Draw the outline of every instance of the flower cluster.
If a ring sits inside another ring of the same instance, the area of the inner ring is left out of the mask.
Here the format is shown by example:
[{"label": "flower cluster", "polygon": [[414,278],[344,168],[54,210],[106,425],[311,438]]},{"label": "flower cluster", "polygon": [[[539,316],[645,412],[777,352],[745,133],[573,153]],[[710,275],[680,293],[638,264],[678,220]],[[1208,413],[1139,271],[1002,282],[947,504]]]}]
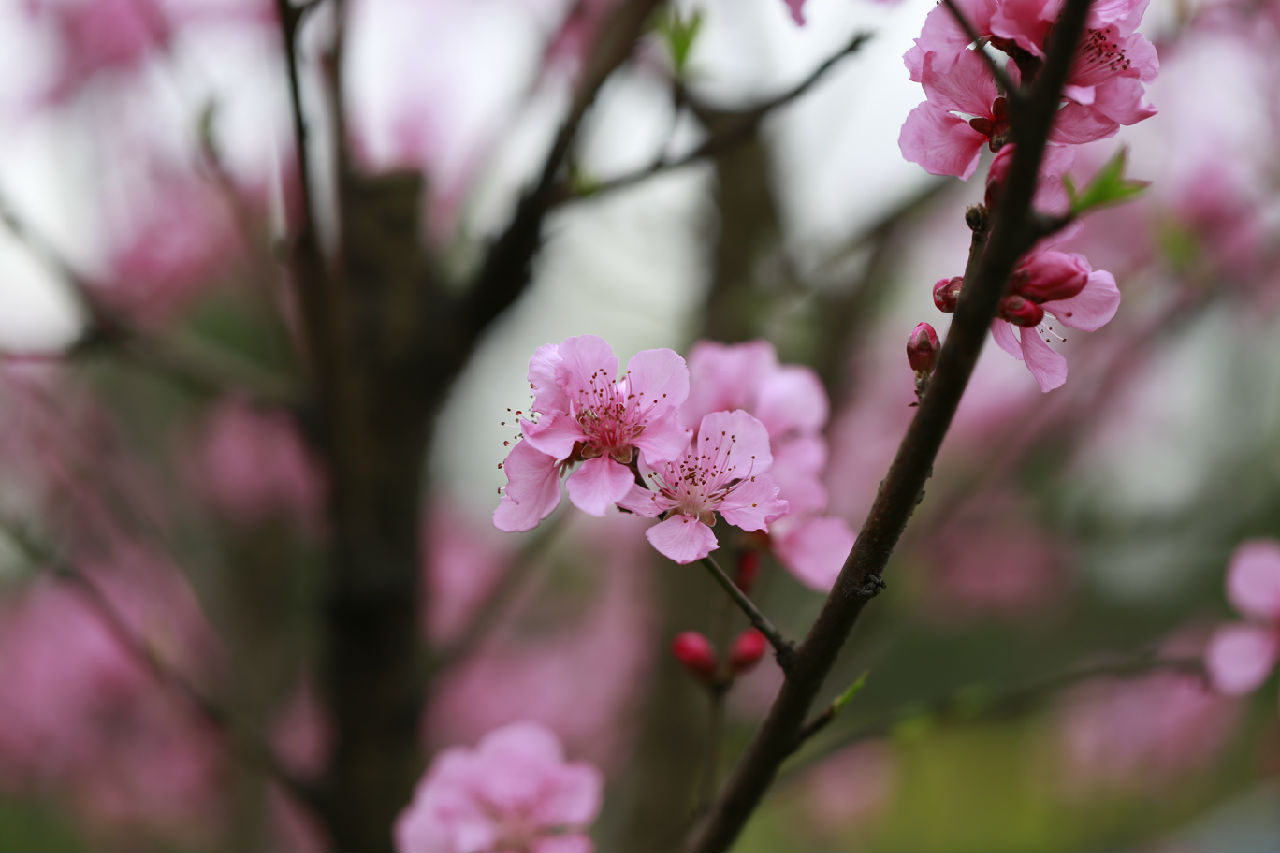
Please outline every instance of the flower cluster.
[{"label": "flower cluster", "polygon": [[1215,634],[1207,650],[1206,664],[1215,687],[1227,694],[1249,693],[1265,681],[1280,659],[1280,542],[1268,538],[1242,543],[1233,554],[1227,576],[1228,597],[1232,604],[1252,621],[1222,627]]},{"label": "flower cluster", "polygon": [[820,432],[828,417],[827,397],[815,373],[805,368],[779,365],[772,345],[760,342],[731,346],[703,343],[694,346],[689,363],[671,350],[648,350],[635,355],[622,377],[617,377],[617,359],[605,341],[586,335],[539,348],[531,362],[529,377],[534,394],[532,412],[521,418],[521,437],[502,465],[509,481],[494,515],[495,526],[504,530],[531,530],[560,503],[560,478],[568,473],[566,487],[572,504],[595,516],[615,506],[640,516],[662,519],[645,536],[658,551],[680,564],[704,558],[720,544],[713,529],[718,517],[743,530],[754,532],[804,584],[820,589],[830,588],[853,543],[853,534],[842,520],[822,516],[827,496],[819,477],[828,453]]}]

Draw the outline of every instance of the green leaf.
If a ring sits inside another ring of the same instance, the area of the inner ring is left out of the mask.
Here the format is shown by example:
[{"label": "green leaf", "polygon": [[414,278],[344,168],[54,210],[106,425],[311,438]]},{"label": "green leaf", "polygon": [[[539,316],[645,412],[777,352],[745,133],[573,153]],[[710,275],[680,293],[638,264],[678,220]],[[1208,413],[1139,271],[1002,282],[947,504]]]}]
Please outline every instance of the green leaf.
[{"label": "green leaf", "polygon": [[686,18],[676,8],[670,8],[659,20],[657,27],[665,42],[670,53],[677,78],[683,78],[695,43],[702,26],[704,15],[701,10],[692,10]]},{"label": "green leaf", "polygon": [[832,706],[833,710],[838,713],[852,700],[854,696],[864,688],[870,671],[866,671],[857,679],[841,694],[833,701]]},{"label": "green leaf", "polygon": [[1089,211],[1126,202],[1140,194],[1149,186],[1149,182],[1126,179],[1124,175],[1127,162],[1127,148],[1121,147],[1113,157],[1099,169],[1092,179],[1082,190],[1078,190],[1068,176],[1062,177],[1070,200],[1070,212],[1073,217],[1077,217]]}]

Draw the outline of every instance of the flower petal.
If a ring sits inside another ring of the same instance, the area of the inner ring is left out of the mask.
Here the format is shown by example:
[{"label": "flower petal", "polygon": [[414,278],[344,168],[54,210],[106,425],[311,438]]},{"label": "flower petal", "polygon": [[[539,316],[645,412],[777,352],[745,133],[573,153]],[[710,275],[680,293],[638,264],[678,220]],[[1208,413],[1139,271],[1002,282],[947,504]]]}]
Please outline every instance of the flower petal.
[{"label": "flower petal", "polygon": [[689,397],[690,381],[690,372],[685,360],[671,349],[651,349],[639,352],[628,363],[626,382],[629,394],[635,394],[642,404],[653,405],[652,417],[659,417],[681,405]]},{"label": "flower petal", "polygon": [[559,379],[562,361],[559,344],[545,344],[537,349],[531,359],[528,377],[533,393],[533,407],[535,411],[542,412],[565,411],[568,407],[568,400],[559,383]]},{"label": "flower petal", "polygon": [[557,374],[557,382],[567,395],[573,398],[581,398],[594,385],[616,382],[618,374],[618,360],[607,342],[597,336],[585,335],[567,339],[559,347],[560,362]]},{"label": "flower petal", "polygon": [[1215,687],[1222,692],[1230,694],[1242,694],[1254,690],[1266,680],[1280,653],[1280,640],[1273,630],[1245,624],[1236,624],[1220,628],[1214,634],[1206,651],[1205,662]]},{"label": "flower petal", "polygon": [[686,515],[676,515],[646,530],[646,538],[660,553],[678,563],[685,564],[704,558],[718,546],[718,541],[710,527]]},{"label": "flower petal", "polygon": [[794,432],[817,432],[825,423],[829,413],[827,394],[816,372],[807,367],[785,366],[772,371],[762,382],[754,410],[755,416],[764,424],[770,435],[775,440]]},{"label": "flower petal", "polygon": [[1039,384],[1043,393],[1064,385],[1068,374],[1067,361],[1065,357],[1051,348],[1039,335],[1035,330],[1023,329],[1021,336],[1021,345],[1024,358],[1028,369]]},{"label": "flower petal", "polygon": [[1232,556],[1227,578],[1228,599],[1244,614],[1269,621],[1280,621],[1280,542],[1269,539],[1258,539],[1245,542],[1238,546]]},{"label": "flower petal", "polygon": [[591,822],[600,811],[603,777],[598,769],[584,762],[557,766],[544,784],[544,794],[536,805],[533,817],[543,824],[550,826],[580,826]]},{"label": "flower petal", "polygon": [[898,145],[905,159],[920,165],[927,171],[936,175],[951,175],[966,179],[972,175],[977,165],[986,137],[974,129],[963,119],[926,101],[912,110],[901,128]]},{"label": "flower petal", "polygon": [[779,488],[769,475],[756,475],[736,485],[723,500],[718,507],[719,514],[729,523],[743,530],[765,530],[769,523],[787,514],[790,508],[789,503],[779,497]]},{"label": "flower petal", "polygon": [[732,412],[714,412],[704,417],[699,427],[695,455],[706,456],[709,467],[737,478],[744,478],[767,471],[773,463],[768,433],[763,424],[753,416],[740,409]]},{"label": "flower petal", "polygon": [[608,457],[599,457],[586,460],[567,480],[566,486],[571,503],[592,516],[602,516],[629,494],[634,483],[634,476],[628,468]]},{"label": "flower petal", "polygon": [[577,421],[566,412],[559,411],[544,416],[537,422],[521,420],[522,432],[526,441],[539,451],[557,460],[565,460],[571,456],[575,445],[587,438]]},{"label": "flower petal", "polygon": [[503,531],[523,531],[532,529],[555,509],[560,500],[559,466],[555,459],[538,451],[526,441],[518,441],[502,464],[508,483],[498,507],[494,511],[493,518],[494,526]]},{"label": "flower petal", "polygon": [[1112,274],[1105,270],[1095,270],[1090,273],[1083,289],[1076,295],[1070,298],[1043,302],[1040,307],[1056,316],[1065,326],[1088,331],[1094,331],[1109,322],[1117,311],[1122,298]]},{"label": "flower petal", "polygon": [[646,424],[644,430],[632,440],[632,444],[642,452],[646,462],[650,465],[679,458],[688,449],[691,436],[691,431],[680,426],[679,412],[671,411],[661,417]]},{"label": "flower petal", "polygon": [[1001,349],[1019,360],[1023,360],[1022,348],[1013,326],[1005,320],[997,319],[992,322],[991,329],[994,340]]},{"label": "flower petal", "polygon": [[922,82],[928,102],[948,111],[952,110],[975,116],[992,118],[993,103],[999,94],[995,80],[977,51],[961,50],[949,65],[937,54],[926,54],[924,58]]},{"label": "flower petal", "polygon": [[675,502],[660,493],[640,486],[633,483],[627,495],[617,501],[619,506],[643,517],[657,517],[673,507]]},{"label": "flower petal", "polygon": [[825,592],[831,589],[852,548],[856,537],[843,519],[832,517],[811,518],[776,538],[772,538],[775,551],[785,567],[808,588]]}]

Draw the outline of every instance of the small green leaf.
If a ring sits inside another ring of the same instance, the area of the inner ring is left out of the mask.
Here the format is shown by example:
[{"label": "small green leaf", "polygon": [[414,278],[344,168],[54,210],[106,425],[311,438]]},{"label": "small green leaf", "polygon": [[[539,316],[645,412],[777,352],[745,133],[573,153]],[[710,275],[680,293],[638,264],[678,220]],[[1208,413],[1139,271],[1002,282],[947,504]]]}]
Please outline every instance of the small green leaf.
[{"label": "small green leaf", "polygon": [[1063,182],[1069,195],[1071,216],[1076,217],[1089,211],[1122,203],[1135,197],[1141,193],[1149,186],[1149,182],[1131,180],[1124,177],[1127,160],[1127,149],[1123,147],[1106,163],[1102,166],[1083,190],[1078,190],[1068,176],[1063,176]]},{"label": "small green leaf", "polygon": [[693,48],[702,26],[704,15],[702,11],[697,9],[690,12],[686,19],[677,9],[671,8],[658,21],[658,30],[664,39],[670,53],[677,78],[683,78]]},{"label": "small green leaf", "polygon": [[864,688],[870,671],[866,671],[856,680],[841,694],[833,701],[832,706],[834,712],[840,712],[853,698],[858,693]]}]

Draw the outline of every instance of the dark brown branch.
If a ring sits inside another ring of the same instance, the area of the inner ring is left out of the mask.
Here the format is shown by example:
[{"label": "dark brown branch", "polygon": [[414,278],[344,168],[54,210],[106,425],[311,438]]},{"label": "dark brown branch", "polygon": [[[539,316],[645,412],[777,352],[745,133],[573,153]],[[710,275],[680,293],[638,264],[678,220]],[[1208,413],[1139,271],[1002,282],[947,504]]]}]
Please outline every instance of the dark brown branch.
[{"label": "dark brown branch", "polygon": [[740,109],[719,108],[699,102],[682,89],[681,99],[689,102],[695,111],[725,116],[726,120],[722,129],[714,133],[691,151],[674,157],[661,156],[643,168],[591,185],[587,188],[564,196],[556,201],[567,202],[596,197],[643,182],[656,175],[685,167],[717,155],[747,139],[771,113],[803,96],[845,57],[857,52],[872,36],[867,33],[858,33],[841,49],[821,63],[805,78],[793,87],[754,106]]},{"label": "dark brown branch", "polygon": [[774,649],[779,665],[784,672],[788,670],[791,658],[795,650],[794,642],[785,637],[779,629],[767,618],[751,600],[724,571],[712,557],[708,556],[701,561],[711,575],[747,617],[751,624],[764,635]]},{"label": "dark brown branch", "polygon": [[1082,34],[1090,0],[1067,0],[1053,33],[1047,59],[1020,112],[1013,116],[1014,157],[996,206],[987,241],[985,215],[973,216],[974,240],[961,297],[932,382],[901,444],[851,553],[814,625],[796,652],[771,711],[733,773],[717,803],[686,840],[686,849],[707,853],[726,850],[737,837],[795,745],[809,709],[866,604],[880,587],[880,577],[921,495],[942,442],[974,368],[1014,264],[1029,245],[1032,229],[1027,223],[1043,153],[1075,48]]}]

